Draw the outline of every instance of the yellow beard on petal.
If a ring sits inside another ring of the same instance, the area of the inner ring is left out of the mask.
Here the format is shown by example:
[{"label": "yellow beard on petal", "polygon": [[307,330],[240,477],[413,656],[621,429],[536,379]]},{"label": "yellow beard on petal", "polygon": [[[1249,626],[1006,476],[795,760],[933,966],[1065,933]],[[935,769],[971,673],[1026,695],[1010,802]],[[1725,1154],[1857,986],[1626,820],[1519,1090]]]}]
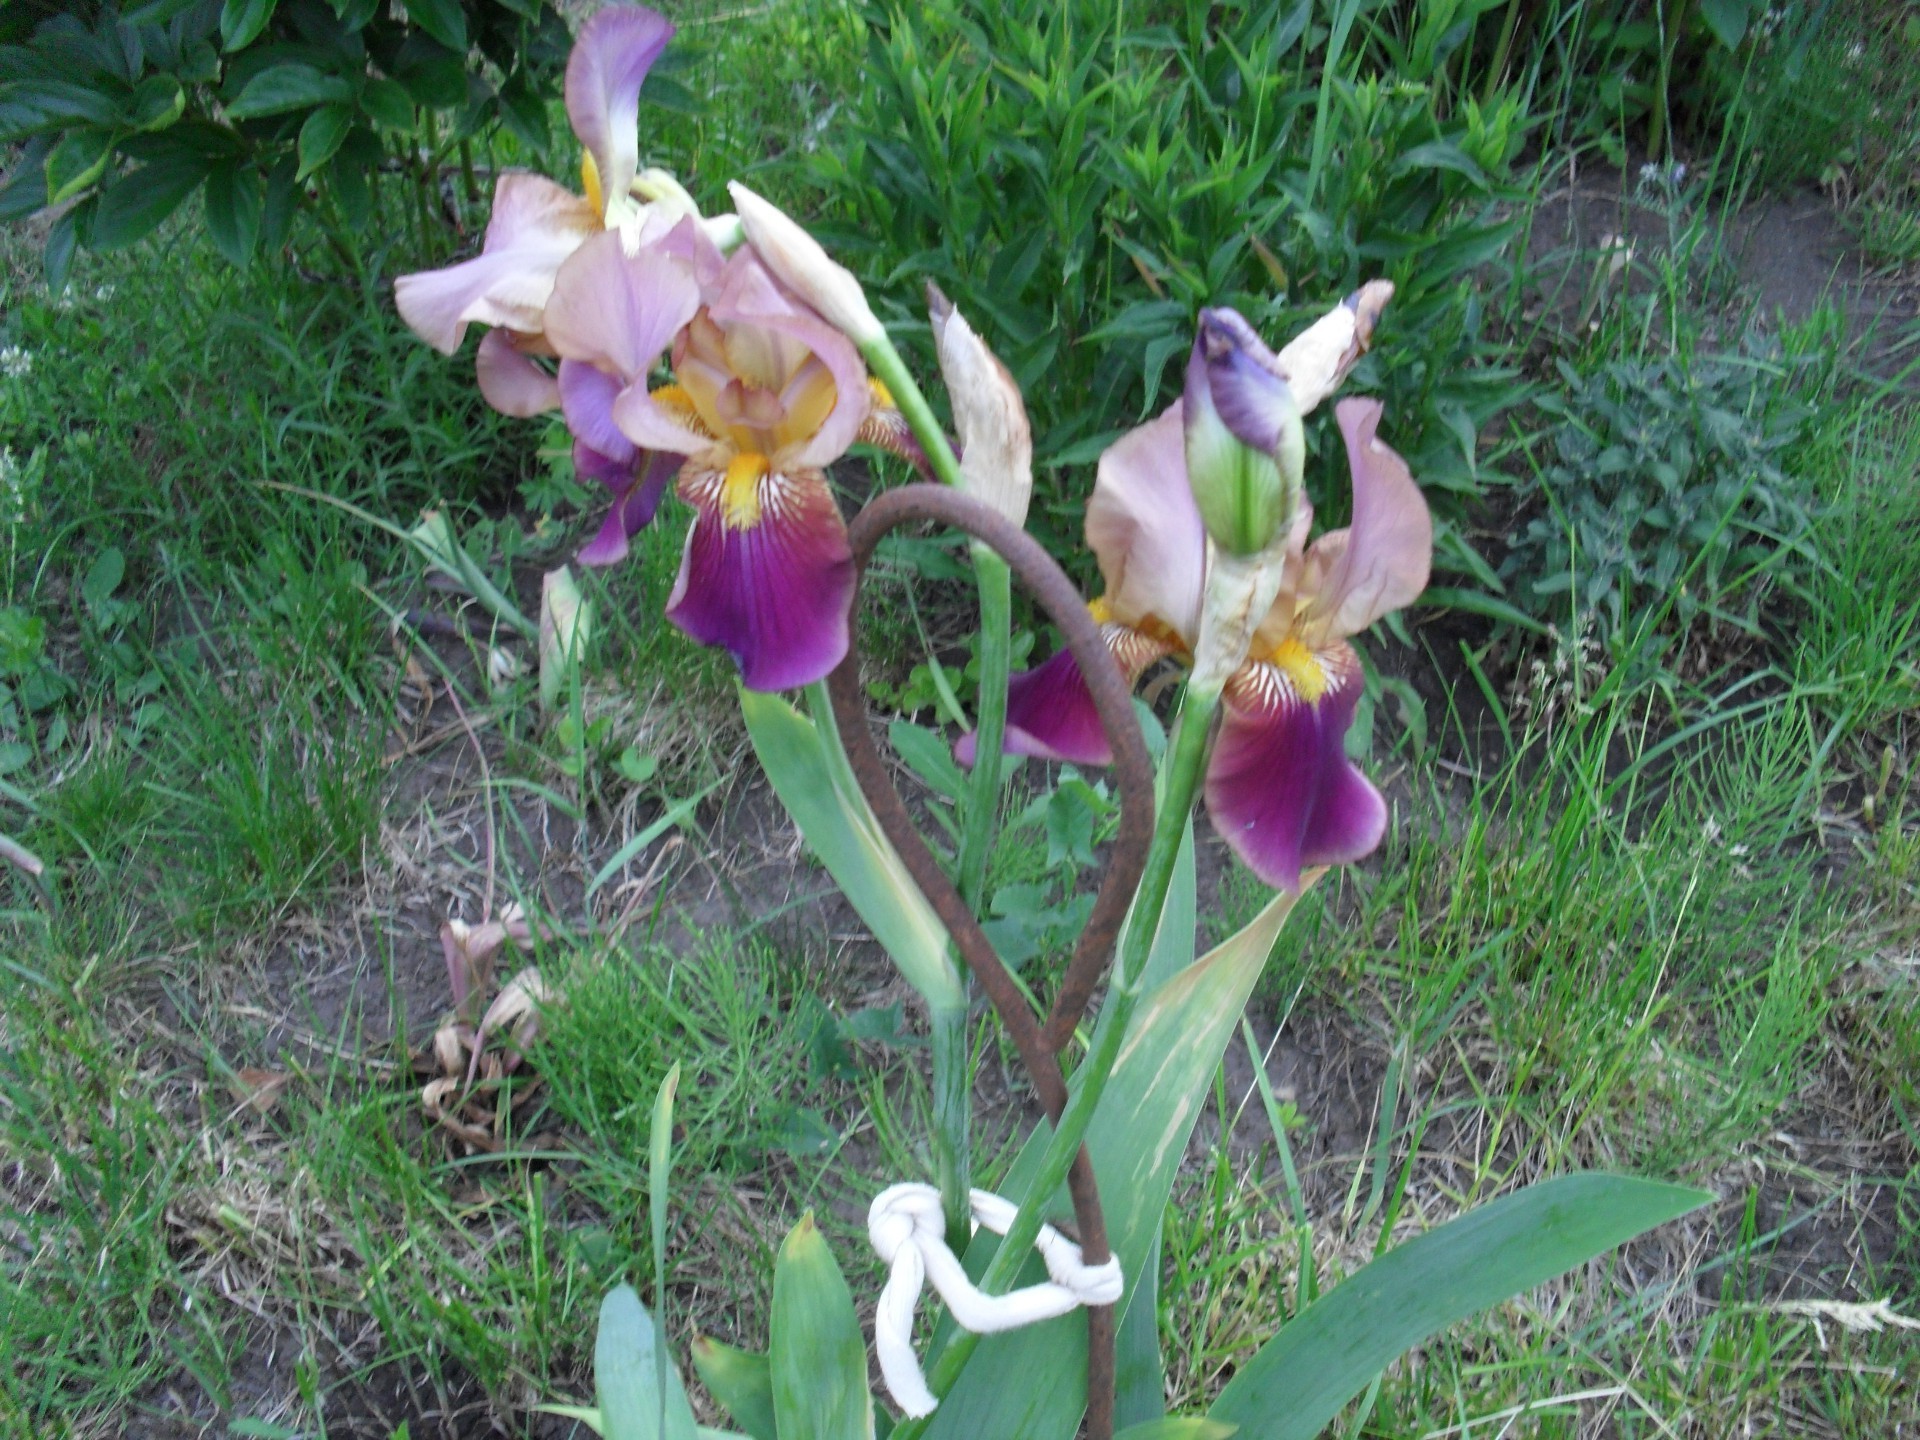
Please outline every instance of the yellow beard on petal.
[{"label": "yellow beard on petal", "polygon": [[1329,689],[1329,678],[1320,661],[1306,645],[1296,638],[1290,637],[1282,641],[1265,659],[1286,677],[1299,699],[1309,704],[1317,702]]},{"label": "yellow beard on petal", "polygon": [[762,512],[760,492],[761,481],[769,474],[770,466],[766,456],[749,452],[735,455],[728,463],[721,480],[721,515],[724,526],[732,530],[752,529],[760,522]]}]

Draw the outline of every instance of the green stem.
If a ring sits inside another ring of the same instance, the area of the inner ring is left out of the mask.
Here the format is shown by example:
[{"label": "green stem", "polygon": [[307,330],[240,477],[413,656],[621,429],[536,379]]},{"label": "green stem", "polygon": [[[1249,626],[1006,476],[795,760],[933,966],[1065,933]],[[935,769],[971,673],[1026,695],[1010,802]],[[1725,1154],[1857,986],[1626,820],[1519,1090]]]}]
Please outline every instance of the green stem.
[{"label": "green stem", "polygon": [[[1148,858],[1089,1056],[1076,1073],[1069,1102],[1045,1147],[1037,1174],[1014,1221],[979,1282],[987,1294],[1006,1294],[1025,1262],[1043,1222],[1045,1210],[1065,1180],[1111,1074],[1140,994],[1138,982],[1156,935],[1183,835],[1204,767],[1210,724],[1219,694],[1188,691],[1162,777],[1162,792]],[[937,1397],[947,1395],[979,1342],[978,1334],[959,1330],[935,1362],[928,1382]],[[925,1420],[905,1422],[895,1429],[896,1440],[920,1440]]]},{"label": "green stem", "polygon": [[981,622],[979,646],[980,673],[977,702],[976,759],[968,791],[959,866],[958,890],[971,911],[981,912],[986,901],[987,866],[997,825],[1001,780],[1001,749],[1004,735],[1010,665],[1011,579],[1007,563],[988,546],[975,541],[971,548],[980,599]]},{"label": "green stem", "polygon": [[941,1194],[948,1246],[962,1254],[971,1236],[970,1170],[971,1073],[967,1006],[963,1004],[933,1007],[931,1019],[933,1141],[936,1179]]},{"label": "green stem", "polygon": [[959,462],[929,404],[889,337],[883,334],[879,338],[861,346],[862,353],[869,367],[885,386],[925,453],[937,479],[959,489],[962,485]]}]

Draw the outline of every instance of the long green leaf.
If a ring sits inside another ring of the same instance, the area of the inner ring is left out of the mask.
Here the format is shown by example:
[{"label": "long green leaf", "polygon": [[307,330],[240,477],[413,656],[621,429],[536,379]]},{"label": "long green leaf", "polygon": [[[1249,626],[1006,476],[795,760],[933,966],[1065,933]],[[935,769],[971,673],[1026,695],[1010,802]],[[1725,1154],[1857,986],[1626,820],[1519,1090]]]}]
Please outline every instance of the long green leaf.
[{"label": "long green leaf", "polygon": [[854,786],[835,737],[824,737],[816,726],[779,696],[741,690],[741,707],[756,754],[779,798],[822,863],[911,984],[935,1006],[964,1004],[964,993],[948,953],[948,935]]},{"label": "long green leaf", "polygon": [[[595,1382],[603,1435],[609,1440],[696,1440],[694,1417],[677,1372],[669,1362],[661,1371],[655,1356],[660,1337],[633,1287],[623,1284],[610,1293],[602,1304],[595,1353]],[[666,1394],[659,1393],[660,1374],[666,1377]]]},{"label": "long green leaf", "polygon": [[1167,1417],[1125,1428],[1117,1433],[1113,1440],[1229,1440],[1236,1432],[1236,1427],[1218,1422],[1206,1417],[1183,1416],[1179,1417]]},{"label": "long green leaf", "polygon": [[767,1356],[733,1347],[706,1337],[697,1337],[692,1346],[693,1366],[710,1393],[753,1440],[777,1440],[770,1362]]},{"label": "long green leaf", "polygon": [[[1128,1278],[1146,1267],[1174,1178],[1226,1044],[1297,896],[1278,895],[1247,927],[1142,999],[1086,1138],[1102,1195],[1110,1241]],[[980,1436],[1020,1436],[1024,1440],[1072,1440],[1083,1408],[1086,1360],[1084,1319],[1073,1316],[983,1340],[925,1432],[929,1440],[968,1440]],[[1044,1148],[1044,1126],[1025,1146],[1005,1187],[1009,1196],[1020,1196]],[[983,1271],[992,1241],[978,1238],[966,1255],[970,1273]],[[1120,1304],[1122,1322],[1137,1290],[1131,1283]]]},{"label": "long green leaf", "polygon": [[874,1429],[872,1398],[867,1386],[866,1350],[848,1287],[810,1213],[788,1234],[776,1261],[771,1328],[770,1371],[775,1420],[780,1440],[872,1440]]},{"label": "long green leaf", "polygon": [[1243,1440],[1311,1440],[1395,1358],[1454,1323],[1544,1282],[1714,1199],[1710,1192],[1641,1179],[1601,1174],[1576,1174],[1545,1181],[1485,1205],[1400,1246],[1364,1267],[1304,1310],[1235,1375],[1209,1412],[1212,1418],[1239,1425]]}]

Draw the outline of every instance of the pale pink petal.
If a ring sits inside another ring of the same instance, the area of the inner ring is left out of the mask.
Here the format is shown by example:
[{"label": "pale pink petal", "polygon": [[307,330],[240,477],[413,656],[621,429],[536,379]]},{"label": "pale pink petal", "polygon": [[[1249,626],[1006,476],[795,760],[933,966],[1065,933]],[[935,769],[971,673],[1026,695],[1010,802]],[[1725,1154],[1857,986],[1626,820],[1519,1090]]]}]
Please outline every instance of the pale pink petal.
[{"label": "pale pink petal", "polygon": [[697,312],[701,299],[690,267],[658,246],[643,246],[630,256],[618,231],[603,231],[583,243],[560,268],[546,308],[545,333],[549,344],[564,359],[588,362],[627,384],[642,382],[677,333]]},{"label": "pale pink petal", "polygon": [[483,337],[476,351],[476,375],[482,395],[494,409],[510,416],[527,418],[558,408],[561,402],[559,385],[554,374],[516,347],[513,332],[495,328]]},{"label": "pale pink petal", "polygon": [[1191,648],[1198,631],[1205,571],[1206,535],[1189,487],[1184,456],[1183,406],[1178,401],[1158,418],[1120,438],[1100,458],[1094,491],[1087,508],[1086,537],[1097,558],[1105,581],[1107,606],[1115,620],[1132,626],[1154,618],[1171,628]]},{"label": "pale pink petal", "polygon": [[480,323],[537,335],[543,328],[543,312],[561,265],[598,226],[598,220],[585,201],[542,177],[510,171],[501,177],[496,189],[493,215],[480,256],[450,267],[398,277],[395,282],[396,305],[404,321],[431,345],[449,355],[459,347],[468,323]]},{"label": "pale pink petal", "polygon": [[1403,458],[1375,437],[1383,406],[1376,400],[1347,399],[1337,403],[1335,413],[1345,441],[1353,483],[1352,523],[1345,530],[1332,532],[1317,541],[1307,555],[1307,584],[1303,585],[1300,637],[1316,650],[1362,631],[1382,616],[1412,602],[1427,586],[1432,559],[1433,529],[1430,511]]},{"label": "pale pink petal", "polygon": [[675,32],[675,27],[660,14],[640,6],[612,5],[600,10],[581,31],[569,59],[565,81],[565,105],[574,131],[594,159],[606,197],[625,196],[638,169],[638,97],[643,80]]},{"label": "pale pink petal", "polygon": [[858,436],[872,406],[867,374],[856,347],[841,333],[781,286],[750,247],[744,246],[730,258],[708,300],[709,316],[724,331],[735,325],[765,331],[794,343],[817,358],[833,378],[836,402],[822,425],[809,439],[776,459],[788,469],[821,468],[839,458]]},{"label": "pale pink petal", "polygon": [[1363,687],[1359,661],[1348,646],[1341,645],[1312,657],[1325,675],[1326,687],[1312,702],[1304,699],[1280,667],[1256,662],[1236,674],[1223,696],[1223,720],[1208,767],[1205,790],[1208,813],[1220,835],[1261,880],[1285,890],[1298,890],[1303,867],[1353,862],[1372,852],[1384,835],[1388,812],[1379,791],[1348,761],[1343,744]]}]

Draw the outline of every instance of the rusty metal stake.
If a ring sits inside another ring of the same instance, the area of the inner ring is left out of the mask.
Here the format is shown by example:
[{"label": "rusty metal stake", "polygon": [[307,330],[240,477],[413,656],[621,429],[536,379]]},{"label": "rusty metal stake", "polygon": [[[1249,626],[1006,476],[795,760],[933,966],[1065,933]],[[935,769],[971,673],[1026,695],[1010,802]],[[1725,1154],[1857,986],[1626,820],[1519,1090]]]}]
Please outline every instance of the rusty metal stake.
[{"label": "rusty metal stake", "polygon": [[[1077,588],[1039,544],[989,506],[947,486],[915,484],[883,493],[867,505],[848,526],[858,585],[881,537],[911,520],[933,520],[962,530],[997,552],[1059,627],[1085,679],[1112,751],[1122,815],[1104,883],[1044,1023],[1039,1022],[977,921],[919,834],[872,738],[859,672],[857,637],[828,681],[836,722],[854,774],[877,819],[1006,1027],[1048,1117],[1057,1121],[1068,1098],[1058,1056],[1070,1039],[1111,956],[1144,867],[1153,829],[1153,771],[1132,706],[1130,688]],[[1089,1307],[1086,1432],[1091,1440],[1110,1440],[1114,1424],[1115,1338],[1112,1307]],[[1067,1178],[1084,1258],[1091,1265],[1110,1259],[1103,1211],[1088,1152],[1083,1145]]]}]

